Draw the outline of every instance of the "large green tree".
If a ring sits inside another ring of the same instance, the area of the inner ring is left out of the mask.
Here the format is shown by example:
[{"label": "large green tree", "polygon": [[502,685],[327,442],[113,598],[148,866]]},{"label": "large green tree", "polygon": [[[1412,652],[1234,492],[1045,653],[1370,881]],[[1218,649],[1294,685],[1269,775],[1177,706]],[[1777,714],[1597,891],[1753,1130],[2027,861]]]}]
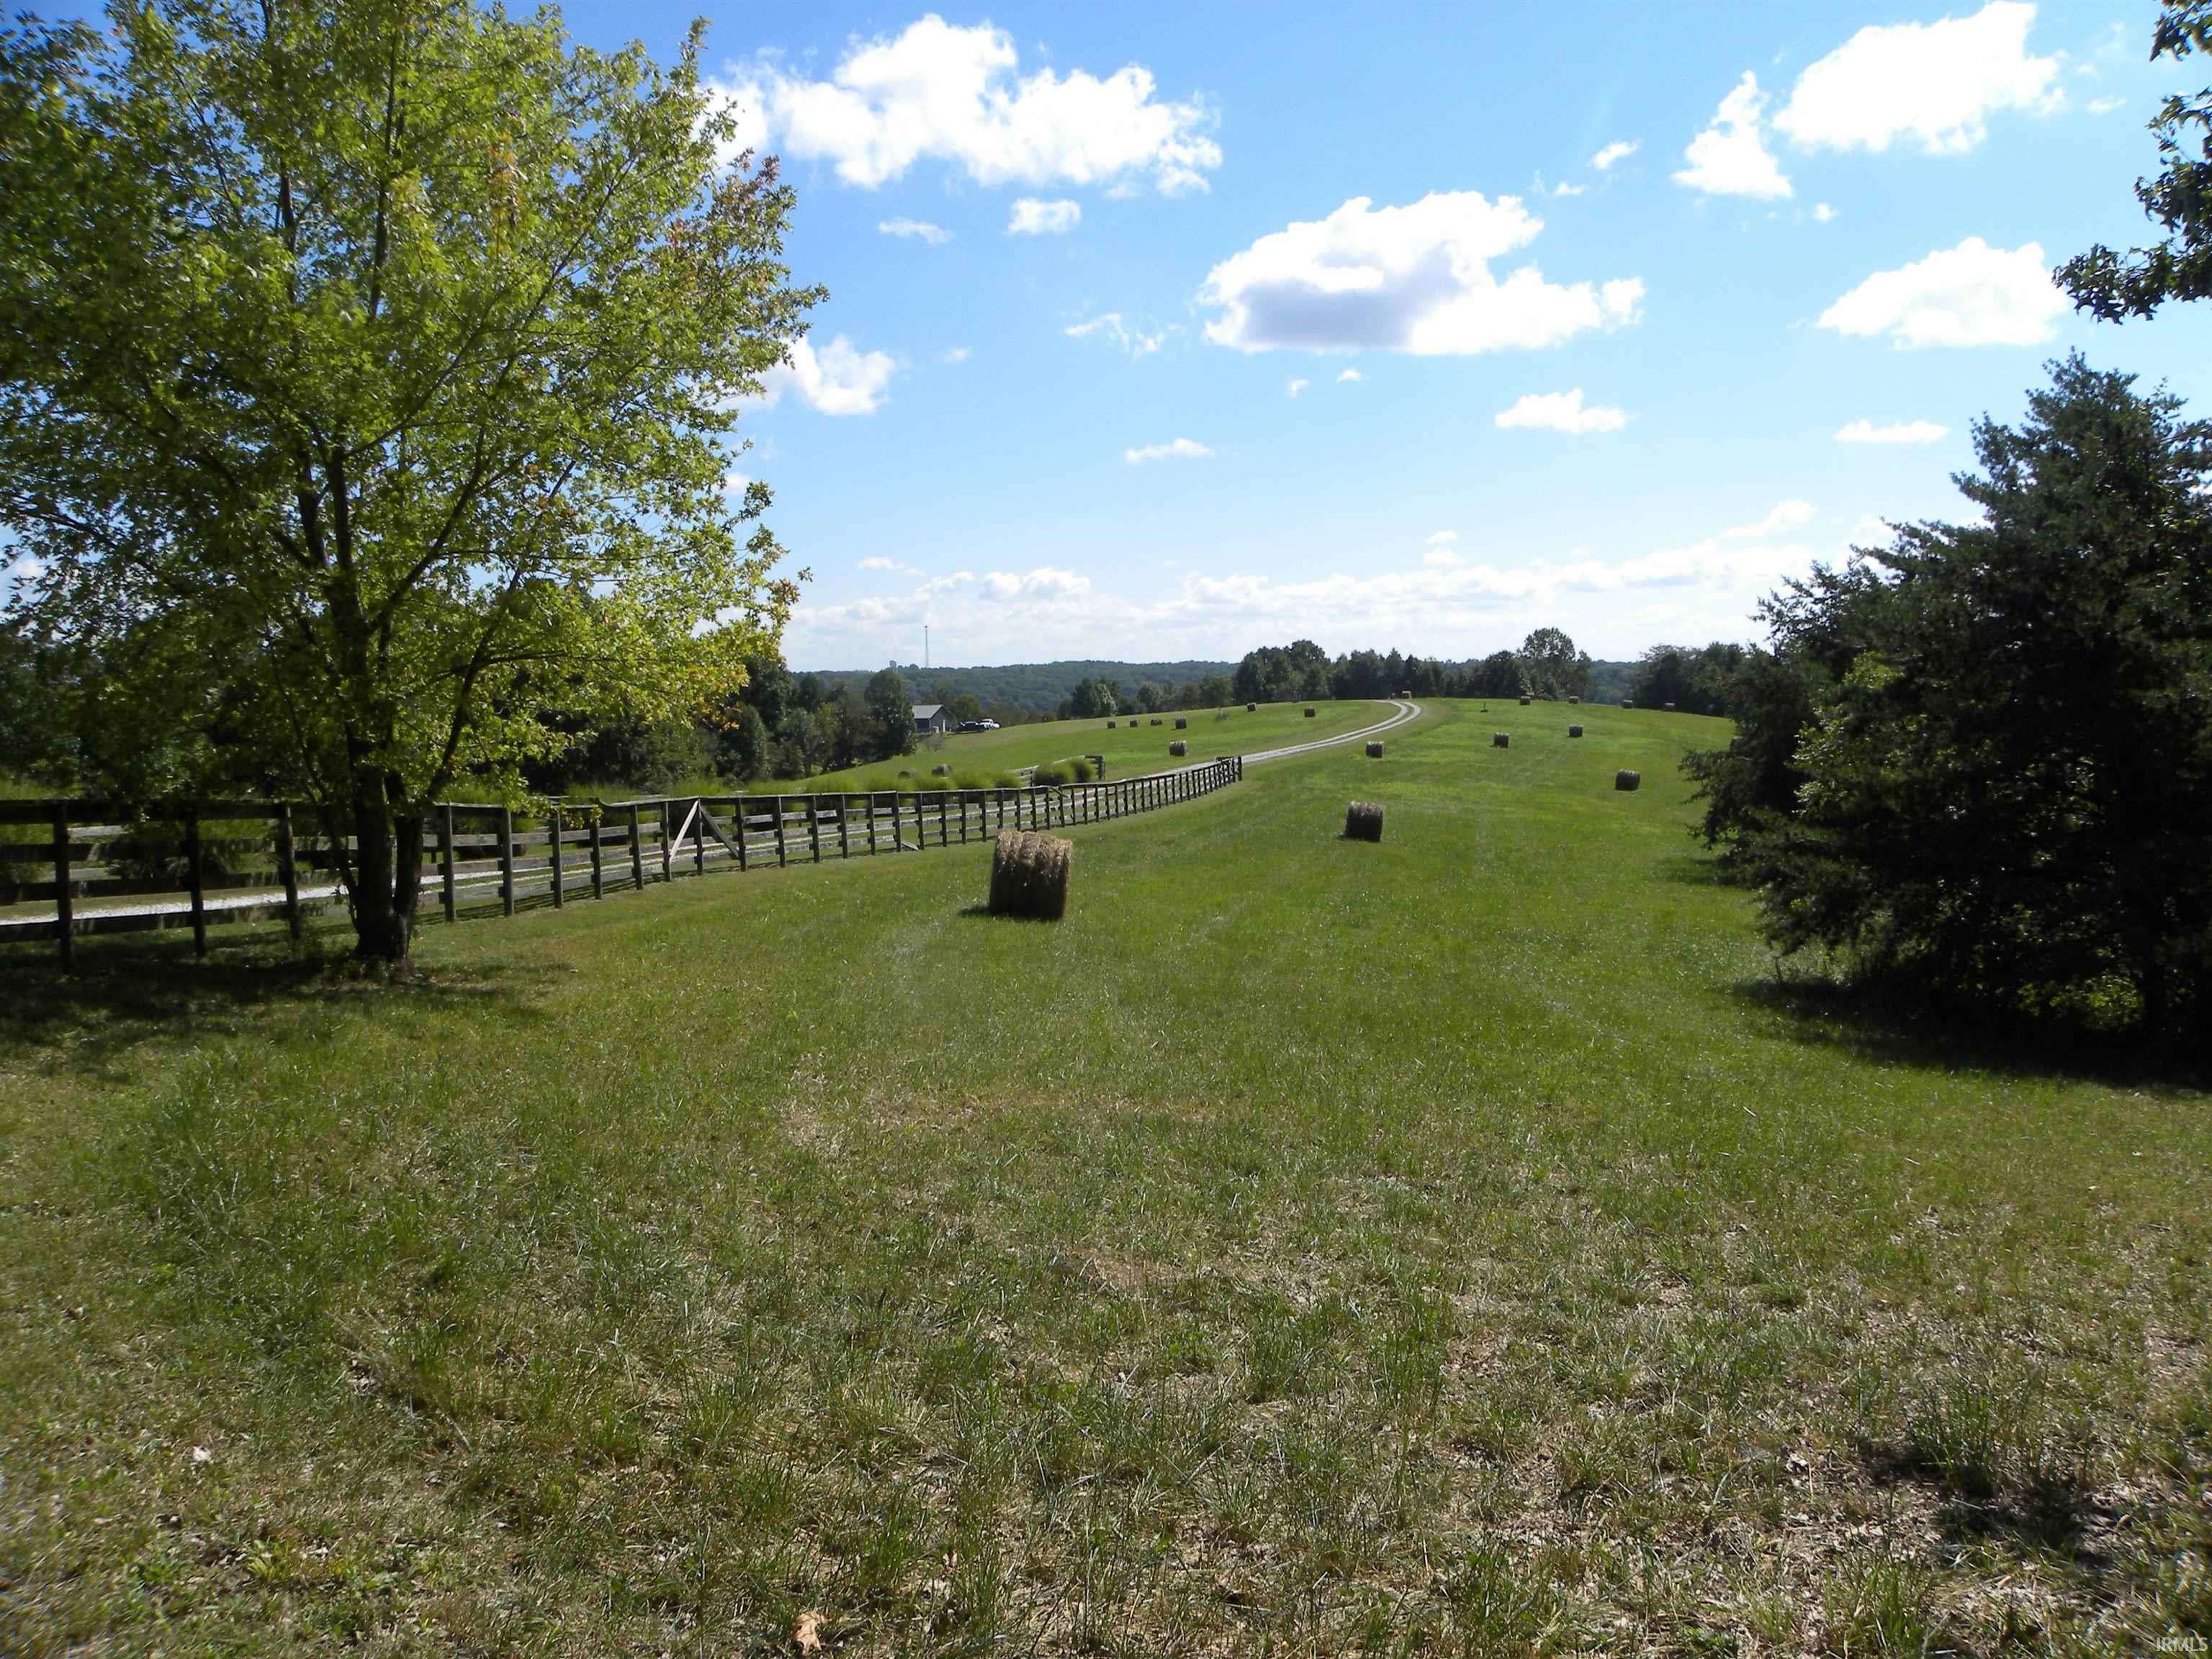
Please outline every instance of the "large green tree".
[{"label": "large green tree", "polygon": [[119,730],[224,732],[182,787],[234,784],[245,755],[258,783],[311,795],[357,847],[346,875],[362,954],[403,963],[410,948],[426,812],[454,782],[514,793],[524,762],[556,753],[579,722],[696,717],[742,684],[745,653],[771,646],[795,593],[761,517],[766,489],[726,492],[736,409],[799,335],[815,291],[793,289],[780,252],[793,198],[770,163],[724,162],[730,127],[700,74],[701,28],[665,69],[634,47],[608,55],[570,41],[550,9],[523,19],[465,0],[360,0],[317,8],[277,0],[155,0],[115,6],[107,30],[23,19],[0,36],[0,527],[40,564],[26,600],[41,635],[98,658],[97,719]]},{"label": "large green tree", "polygon": [[1911,525],[1850,573],[1798,588],[1783,607],[1776,645],[1805,671],[1774,699],[1810,708],[1790,763],[1798,775],[1794,811],[1756,823],[1744,843],[1775,939],[1786,949],[1825,945],[1871,969],[2020,1011],[2124,1012],[2147,1029],[2180,1030],[2212,1004],[2212,422],[2183,421],[2176,398],[2135,392],[2130,377],[2092,370],[2077,356],[2057,365],[2017,428],[1982,422],[1974,434],[1983,471],[1957,480],[1983,515],[1979,523]]},{"label": "large green tree", "polygon": [[[2138,179],[2135,191],[2147,215],[2167,233],[2163,241],[2124,253],[2099,244],[2062,266],[2056,275],[2080,307],[2109,320],[2150,316],[2166,301],[2198,299],[2212,294],[2212,88],[2168,96],[2149,128],[2156,138],[2160,168],[2155,176]],[[2212,0],[2164,0],[2154,33],[2151,58],[2182,58],[2212,49]]]},{"label": "large green tree", "polygon": [[1591,660],[1562,629],[1546,627],[1529,633],[1517,654],[1523,690],[1533,695],[1555,698],[1588,694]]}]

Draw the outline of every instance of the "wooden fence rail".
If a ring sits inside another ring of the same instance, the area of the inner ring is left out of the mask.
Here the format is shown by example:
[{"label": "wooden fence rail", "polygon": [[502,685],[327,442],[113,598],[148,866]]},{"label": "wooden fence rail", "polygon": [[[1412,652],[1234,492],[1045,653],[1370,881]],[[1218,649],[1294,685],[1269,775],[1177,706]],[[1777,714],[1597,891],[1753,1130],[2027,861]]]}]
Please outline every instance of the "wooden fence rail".
[{"label": "wooden fence rail", "polygon": [[[452,802],[435,806],[426,835],[422,896],[449,922],[466,914],[512,915],[524,903],[596,898],[684,877],[989,842],[1000,829],[1059,829],[1146,812],[1212,793],[1243,778],[1243,757],[1225,757],[1176,771],[1082,784],[984,790],[646,798],[617,802],[556,800],[538,826],[520,829],[508,805]],[[189,926],[204,956],[210,925],[283,918],[296,939],[306,914],[345,896],[341,879],[354,842],[319,832],[314,810],[289,803],[225,800],[137,804],[110,800],[0,800],[0,942],[54,939],[66,965],[80,935]]]}]

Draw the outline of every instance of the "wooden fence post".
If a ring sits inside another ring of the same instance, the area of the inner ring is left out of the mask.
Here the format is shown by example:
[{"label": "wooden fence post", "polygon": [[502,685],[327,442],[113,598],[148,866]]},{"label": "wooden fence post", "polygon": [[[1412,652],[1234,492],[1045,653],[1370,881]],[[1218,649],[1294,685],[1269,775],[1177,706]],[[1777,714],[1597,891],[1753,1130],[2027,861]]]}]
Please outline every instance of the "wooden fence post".
[{"label": "wooden fence post", "polygon": [[773,806],[778,868],[787,866],[787,844],[784,817],[784,798],[780,795],[773,798]]},{"label": "wooden fence post", "polygon": [[809,842],[812,862],[818,864],[822,858],[819,827],[821,796],[810,794],[807,798],[807,818]]},{"label": "wooden fence post", "polygon": [[849,793],[841,793],[838,797],[838,820],[839,856],[843,860],[850,857],[849,834],[849,810],[852,798]]},{"label": "wooden fence post", "polygon": [[71,842],[70,817],[66,804],[58,803],[52,807],[53,854],[60,961],[65,970],[74,968],[74,916],[70,853]]},{"label": "wooden fence post", "polygon": [[603,811],[595,801],[590,825],[589,836],[592,896],[595,901],[605,897],[604,880]]},{"label": "wooden fence post", "polygon": [[447,802],[440,806],[440,850],[442,883],[442,907],[446,922],[453,923],[457,915],[457,884],[453,806]]},{"label": "wooden fence post", "polygon": [[558,803],[550,805],[548,824],[553,897],[556,909],[565,908],[564,867],[562,841],[562,813]]},{"label": "wooden fence post", "polygon": [[289,803],[280,803],[277,811],[279,869],[285,892],[288,929],[292,940],[296,944],[301,937],[302,923],[296,857],[296,848]]},{"label": "wooden fence post", "polygon": [[502,805],[498,810],[498,831],[500,837],[500,851],[503,915],[511,916],[514,914],[515,902],[513,817],[512,808]]},{"label": "wooden fence post", "polygon": [[695,846],[695,874],[702,878],[705,872],[707,835],[705,818],[705,799],[698,797],[692,802],[692,813],[696,815],[694,820]]},{"label": "wooden fence post", "polygon": [[663,879],[665,883],[672,882],[673,875],[672,858],[675,828],[672,820],[672,802],[667,798],[661,798],[659,808],[659,828]]},{"label": "wooden fence post", "polygon": [[186,856],[191,921],[196,957],[204,958],[207,952],[207,927],[204,901],[204,867],[200,822],[197,805],[187,809],[186,823]]},{"label": "wooden fence post", "polygon": [[634,801],[627,805],[629,847],[635,890],[641,890],[644,884],[644,877],[641,847],[641,825],[638,805]]}]

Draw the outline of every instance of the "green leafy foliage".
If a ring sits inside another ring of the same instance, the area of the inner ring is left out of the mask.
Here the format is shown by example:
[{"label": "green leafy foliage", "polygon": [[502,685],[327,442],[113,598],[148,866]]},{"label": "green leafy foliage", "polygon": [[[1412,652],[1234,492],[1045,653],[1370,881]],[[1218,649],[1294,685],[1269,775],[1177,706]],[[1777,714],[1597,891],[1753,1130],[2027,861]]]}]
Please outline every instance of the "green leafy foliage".
[{"label": "green leafy foliage", "polygon": [[[2163,242],[2124,253],[2100,244],[2060,267],[2055,276],[2082,308],[2108,320],[2150,316],[2166,301],[2200,299],[2212,294],[2212,88],[2168,96],[2148,128],[2156,139],[2160,170],[2155,176],[2137,180],[2135,191],[2147,215],[2167,233]],[[2150,56],[2179,59],[2212,48],[2212,0],[2163,0]]]},{"label": "green leafy foliage", "polygon": [[722,164],[732,127],[702,79],[697,30],[672,68],[571,43],[551,12],[521,18],[455,0],[267,9],[240,0],[160,0],[116,12],[112,33],[27,19],[0,36],[0,527],[37,562],[23,625],[83,666],[48,713],[58,726],[105,735],[113,777],[186,790],[245,781],[312,796],[362,842],[349,878],[364,955],[404,959],[409,948],[425,808],[453,784],[519,795],[526,764],[557,756],[579,728],[696,717],[742,684],[747,656],[774,640],[797,590],[777,576],[765,485],[726,491],[735,410],[799,335],[816,292],[792,289],[780,249],[793,199],[770,165]]},{"label": "green leafy foliage", "polygon": [[[2134,391],[2131,377],[2092,370],[2077,356],[2058,364],[2016,428],[1984,421],[1975,432],[1983,472],[1958,480],[1984,521],[1905,526],[1891,548],[1793,590],[1769,608],[1784,668],[1765,672],[1731,757],[1707,772],[1729,793],[1714,801],[1761,886],[1769,933],[1786,951],[1823,945],[1859,965],[2007,1010],[2176,1030],[2203,1011],[2212,980],[2212,424],[2182,420],[2178,398]],[[1792,757],[1782,763],[1783,732],[1810,707]],[[1799,775],[1786,815],[1774,799],[1790,772]]]}]

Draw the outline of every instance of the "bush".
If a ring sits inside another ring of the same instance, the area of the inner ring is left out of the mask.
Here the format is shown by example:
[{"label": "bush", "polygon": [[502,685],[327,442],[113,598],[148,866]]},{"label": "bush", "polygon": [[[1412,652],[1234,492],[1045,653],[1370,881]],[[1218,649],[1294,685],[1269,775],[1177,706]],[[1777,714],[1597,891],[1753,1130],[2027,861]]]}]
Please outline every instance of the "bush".
[{"label": "bush", "polygon": [[1809,657],[1818,673],[1771,678],[1778,704],[1804,695],[1812,705],[1787,761],[1772,722],[1733,772],[1708,768],[1702,779],[1754,803],[1801,772],[1787,810],[1755,820],[1743,843],[1771,939],[1787,952],[1814,945],[1838,953],[1849,968],[2006,1012],[2185,1033],[2212,1000],[2212,588],[2202,574],[2212,533],[2212,423],[2181,421],[2178,398],[2135,393],[2131,377],[2092,371],[2077,355],[2057,365],[2017,429],[1984,421],[1975,433],[1983,474],[1958,479],[1983,516],[1966,525],[1911,524],[1843,574],[1825,572],[1768,603],[1778,654]]},{"label": "bush", "polygon": [[1036,767],[1031,775],[1030,782],[1036,787],[1061,787],[1076,781],[1071,763],[1062,761],[1043,763]]}]

